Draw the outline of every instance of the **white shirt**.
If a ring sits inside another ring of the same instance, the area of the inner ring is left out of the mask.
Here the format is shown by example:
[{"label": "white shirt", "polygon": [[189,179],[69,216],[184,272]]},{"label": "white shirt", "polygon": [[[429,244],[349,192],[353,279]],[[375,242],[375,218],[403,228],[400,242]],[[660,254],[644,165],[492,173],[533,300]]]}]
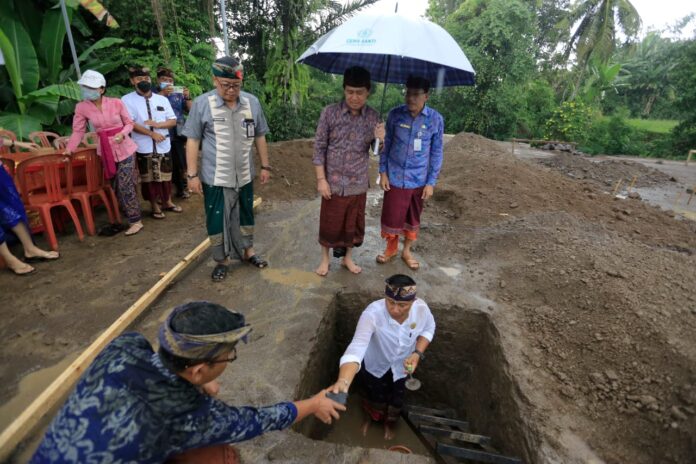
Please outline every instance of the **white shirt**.
[{"label": "white shirt", "polygon": [[[146,99],[135,91],[134,91],[121,98],[129,113],[133,121],[141,126],[150,127],[145,125],[144,121],[151,119],[156,122],[164,122],[171,119],[176,120],[176,116],[167,98],[152,92],[149,102],[151,114],[151,118],[148,115]],[[150,136],[138,133],[134,130],[131,134],[132,139],[135,141],[138,147],[136,152],[143,153],[153,153],[153,140]],[[169,129],[155,128],[154,131],[164,136],[164,140],[156,144],[156,149],[157,153],[162,154],[168,153],[171,149],[171,144],[169,136]]]},{"label": "white shirt", "polygon": [[390,316],[387,310],[385,299],[378,300],[370,304],[363,312],[360,318],[352,341],[341,358],[340,365],[350,362],[364,363],[365,370],[374,376],[380,378],[391,368],[394,382],[406,376],[405,369],[403,364],[405,360],[415,349],[417,339],[420,335],[431,342],[435,332],[435,323],[434,318],[427,304],[421,299],[417,298],[412,307],[406,320],[401,325]]}]

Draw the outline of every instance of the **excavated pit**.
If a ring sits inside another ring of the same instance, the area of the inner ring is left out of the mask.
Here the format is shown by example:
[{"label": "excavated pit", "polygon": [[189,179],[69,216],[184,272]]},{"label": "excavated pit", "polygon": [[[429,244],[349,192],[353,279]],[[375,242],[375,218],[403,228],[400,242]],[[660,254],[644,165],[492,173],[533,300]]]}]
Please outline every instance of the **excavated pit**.
[{"label": "excavated pit", "polygon": [[[518,388],[510,373],[500,342],[500,335],[487,313],[458,306],[445,306],[430,304],[437,326],[435,338],[428,350],[426,359],[415,374],[422,382],[422,388],[415,392],[407,392],[406,403],[430,408],[455,409],[458,419],[469,421],[472,433],[490,436],[494,447],[501,453],[520,458],[526,462],[534,462],[536,439],[521,415]],[[333,383],[337,376],[339,359],[352,338],[359,316],[366,306],[375,299],[373,295],[361,293],[338,293],[330,305],[319,330],[313,339],[313,350],[298,388],[297,397],[305,397]],[[356,446],[385,448],[397,443],[372,443],[362,438],[357,427],[341,434],[331,433],[331,428],[317,421],[304,421],[296,430],[312,439],[333,441]],[[424,447],[416,447],[413,452],[427,454]],[[359,402],[349,400],[349,407],[358,408]],[[352,398],[356,392],[354,385],[349,392]],[[407,427],[405,421],[401,421],[400,427]]]}]

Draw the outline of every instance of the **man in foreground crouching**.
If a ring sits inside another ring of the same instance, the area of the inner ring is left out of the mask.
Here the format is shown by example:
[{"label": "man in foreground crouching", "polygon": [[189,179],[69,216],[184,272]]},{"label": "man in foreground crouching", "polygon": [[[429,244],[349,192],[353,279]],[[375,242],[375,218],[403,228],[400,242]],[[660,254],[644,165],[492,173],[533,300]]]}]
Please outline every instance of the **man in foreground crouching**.
[{"label": "man in foreground crouching", "polygon": [[220,388],[216,380],[236,357],[236,344],[247,336],[251,330],[243,315],[213,303],[196,301],[175,308],[161,327],[158,336],[160,347],[156,354],[144,336],[136,333],[125,334],[115,339],[103,350],[84,374],[76,387],[53,421],[32,459],[32,463],[136,462],[141,463],[239,463],[239,453],[228,444],[250,439],[269,431],[284,429],[311,414],[329,425],[345,407],[326,398],[326,390],[306,400],[280,403],[262,408],[230,406],[214,398]]}]

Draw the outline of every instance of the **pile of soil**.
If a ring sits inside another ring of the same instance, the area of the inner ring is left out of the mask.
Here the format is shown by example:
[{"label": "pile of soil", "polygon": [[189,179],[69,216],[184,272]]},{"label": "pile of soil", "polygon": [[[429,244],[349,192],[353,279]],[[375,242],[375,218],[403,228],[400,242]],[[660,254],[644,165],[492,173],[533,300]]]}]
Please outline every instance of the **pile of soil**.
[{"label": "pile of soil", "polygon": [[255,189],[264,199],[281,200],[304,199],[312,199],[317,195],[316,184],[316,177],[312,163],[313,149],[313,139],[301,139],[292,141],[269,143],[269,156],[273,169],[273,181],[259,189]]},{"label": "pile of soil", "polygon": [[[512,157],[491,141],[472,134],[459,134],[446,146],[444,167],[433,202],[424,212],[425,231],[418,242],[418,253],[477,264],[483,270],[497,265],[497,277],[487,283],[490,299],[503,302],[522,322],[523,351],[528,363],[528,381],[551,397],[556,394],[557,415],[574,417],[574,431],[609,463],[691,462],[696,452],[696,342],[696,294],[692,285],[696,280],[696,228],[693,222],[678,222],[668,214],[637,200],[618,200],[600,192],[595,182],[573,180]],[[620,162],[607,165],[635,170],[640,169]],[[652,180],[662,177],[651,173]]]},{"label": "pile of soil", "polygon": [[621,178],[625,186],[629,185],[636,177],[635,187],[647,187],[676,180],[675,179],[659,171],[631,161],[623,160],[610,160],[598,162],[591,161],[588,157],[566,153],[560,153],[553,157],[539,160],[542,165],[558,170],[568,177],[580,180],[590,180],[603,187],[614,187]]}]

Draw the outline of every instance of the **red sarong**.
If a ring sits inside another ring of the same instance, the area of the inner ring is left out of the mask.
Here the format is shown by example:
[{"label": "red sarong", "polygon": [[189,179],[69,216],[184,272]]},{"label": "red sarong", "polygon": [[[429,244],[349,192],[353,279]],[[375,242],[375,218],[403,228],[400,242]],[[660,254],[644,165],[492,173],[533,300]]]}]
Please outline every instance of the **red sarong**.
[{"label": "red sarong", "polygon": [[322,198],[320,216],[319,243],[323,246],[328,248],[349,247],[360,246],[364,240],[365,230],[365,219],[366,193],[358,195],[342,196],[335,195],[329,200]]},{"label": "red sarong", "polygon": [[382,236],[395,235],[410,235],[414,240],[420,226],[420,218],[423,208],[424,202],[422,198],[424,187],[412,189],[402,189],[391,186],[390,190],[384,192],[381,220]]}]

